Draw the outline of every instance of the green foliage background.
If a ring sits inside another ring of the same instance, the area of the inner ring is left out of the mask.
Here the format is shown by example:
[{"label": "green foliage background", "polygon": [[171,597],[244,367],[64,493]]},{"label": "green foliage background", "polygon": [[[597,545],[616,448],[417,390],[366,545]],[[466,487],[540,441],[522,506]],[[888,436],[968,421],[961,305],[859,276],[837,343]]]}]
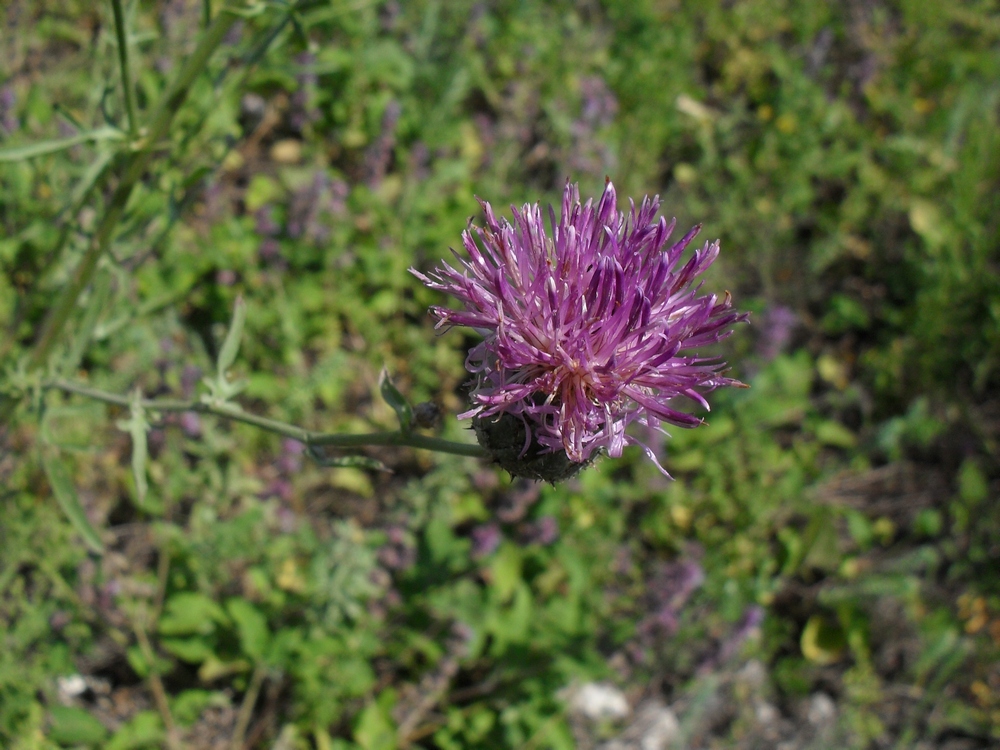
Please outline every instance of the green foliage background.
[{"label": "green foliage background", "polygon": [[[0,58],[0,311],[4,391],[22,396],[16,417],[4,426],[0,462],[0,745],[20,748],[161,746],[170,720],[194,744],[214,715],[232,732],[245,705],[252,747],[575,747],[561,689],[590,679],[610,679],[683,706],[725,686],[748,658],[766,665],[768,698],[787,714],[820,689],[837,699],[830,747],[913,747],[960,735],[981,748],[1000,738],[1000,519],[997,514],[1000,365],[1000,12],[995,1],[816,3],[795,0],[582,2],[318,2],[269,5],[240,22],[190,91],[49,369],[118,393],[189,396],[213,366],[238,294],[250,310],[235,373],[247,380],[243,408],[324,432],[392,429],[393,411],[378,398],[378,372],[384,364],[413,403],[434,399],[444,410],[443,435],[462,441],[463,358],[473,334],[436,334],[425,309],[439,300],[407,272],[445,259],[478,205],[557,201],[567,177],[595,196],[610,176],[623,197],[660,193],[666,214],[722,240],[723,254],[707,282],[756,314],[721,350],[750,391],[714,394],[710,427],[675,434],[664,448],[667,482],[639,454],[604,462],[563,487],[525,487],[469,459],[390,449],[373,452],[394,474],[315,466],[275,436],[206,416],[197,425],[167,417],[152,426],[144,498],[134,484],[125,411],[52,392],[32,393],[19,369],[41,322],[78,262],[119,178],[125,116],[111,8],[77,1],[9,3]],[[202,6],[174,0],[126,4],[138,108],[150,108],[199,36]],[[733,699],[727,719],[708,729],[693,708],[681,723],[688,746],[758,747],[751,701]],[[41,468],[43,456],[58,456],[106,553],[93,554],[64,516]],[[129,699],[117,715],[101,703],[60,706],[58,679],[79,673]],[[687,565],[703,576],[663,625],[649,625],[664,610],[662,573]],[[32,154],[32,145],[83,134],[77,144]],[[741,625],[759,606],[764,621],[747,636]],[[541,543],[538,529],[555,519],[559,538]],[[476,540],[499,532],[499,544],[484,553]],[[782,335],[776,310],[795,316]]]}]

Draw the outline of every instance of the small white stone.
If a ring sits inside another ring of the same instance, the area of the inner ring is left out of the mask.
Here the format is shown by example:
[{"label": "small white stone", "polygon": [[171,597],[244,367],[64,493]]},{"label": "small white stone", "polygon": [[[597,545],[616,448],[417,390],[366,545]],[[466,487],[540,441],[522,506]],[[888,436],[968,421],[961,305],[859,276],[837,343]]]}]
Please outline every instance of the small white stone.
[{"label": "small white stone", "polygon": [[623,692],[615,686],[608,683],[600,683],[592,682],[583,685],[573,693],[570,702],[571,710],[592,720],[621,719],[629,715],[630,709],[628,702]]},{"label": "small white stone", "polygon": [[681,730],[678,719],[671,709],[661,704],[651,704],[643,709],[643,718],[649,723],[642,735],[640,742],[640,750],[666,750],[670,747],[680,738]]},{"label": "small white stone", "polygon": [[758,723],[763,726],[768,726],[774,723],[780,718],[780,714],[775,706],[768,702],[761,700],[755,702],[755,716]]},{"label": "small white stone", "polygon": [[60,696],[64,698],[73,698],[78,696],[85,692],[87,688],[87,683],[83,676],[76,674],[63,677],[57,677],[57,686]]},{"label": "small white stone", "polygon": [[767,680],[767,669],[761,661],[756,659],[751,659],[740,669],[736,676],[738,680],[753,689],[759,689],[764,686]]},{"label": "small white stone", "polygon": [[811,696],[807,711],[807,718],[810,723],[815,726],[824,725],[830,723],[836,717],[836,706],[832,698],[824,692],[819,692]]}]

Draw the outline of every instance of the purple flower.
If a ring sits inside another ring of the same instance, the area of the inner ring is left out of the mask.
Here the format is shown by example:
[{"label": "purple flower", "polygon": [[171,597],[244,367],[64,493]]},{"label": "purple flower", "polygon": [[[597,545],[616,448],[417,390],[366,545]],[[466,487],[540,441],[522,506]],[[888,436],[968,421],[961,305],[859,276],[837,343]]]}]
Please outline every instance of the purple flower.
[{"label": "purple flower", "polygon": [[382,565],[391,570],[407,570],[416,563],[417,550],[403,527],[396,525],[386,529],[387,543],[378,550],[377,556]]},{"label": "purple flower", "polygon": [[321,119],[321,113],[315,103],[318,78],[316,70],[316,56],[309,52],[304,52],[295,57],[295,62],[300,68],[296,76],[299,89],[292,95],[289,119],[289,123],[293,129],[301,133],[306,126]]},{"label": "purple flower", "polygon": [[259,208],[254,214],[255,225],[254,230],[256,233],[265,237],[272,237],[276,236],[280,233],[281,229],[280,225],[275,221],[273,209],[271,205],[266,205]]},{"label": "purple flower", "polygon": [[498,548],[502,540],[502,534],[499,526],[494,523],[491,523],[474,527],[471,534],[472,544],[471,554],[473,558],[479,559],[490,555]]},{"label": "purple flower", "polygon": [[181,373],[180,382],[183,394],[186,398],[190,398],[194,392],[203,375],[202,371],[199,367],[192,365],[186,365]]},{"label": "purple flower", "polygon": [[762,607],[753,604],[744,613],[740,621],[718,645],[717,651],[702,662],[697,669],[697,673],[703,675],[709,673],[720,665],[724,664],[737,654],[743,645],[758,629],[763,622],[765,613]]},{"label": "purple flower", "polygon": [[638,621],[637,632],[639,639],[647,645],[663,635],[674,635],[680,626],[680,616],[694,593],[705,581],[705,572],[701,565],[693,558],[656,566],[647,582],[646,605],[646,614]]},{"label": "purple flower", "polygon": [[554,543],[559,537],[559,528],[557,520],[552,516],[543,516],[534,523],[529,525],[525,528],[522,541],[527,544],[537,544],[543,546],[548,546]]},{"label": "purple flower", "polygon": [[[487,226],[462,233],[469,261],[456,254],[457,268],[444,264],[428,275],[410,270],[431,288],[449,293],[465,304],[462,311],[432,306],[439,327],[459,325],[474,328],[486,338],[469,352],[465,366],[476,376],[471,408],[459,418],[472,418],[481,443],[513,474],[552,481],[570,475],[603,451],[617,458],[627,444],[639,444],[663,472],[652,450],[625,431],[634,422],[662,431],[661,423],[697,427],[704,420],[671,407],[671,400],[682,395],[709,409],[703,393],[722,386],[743,384],[723,376],[725,364],[691,351],[726,338],[732,325],[749,317],[732,310],[730,296],[698,295],[702,285],[693,283],[719,255],[719,242],[707,243],[681,266],[680,257],[701,227],[695,227],[674,245],[666,245],[675,224],[657,216],[660,199],[645,197],[638,209],[632,201],[628,214],[617,212],[615,189],[609,180],[600,201],[581,205],[577,185],[566,184],[559,221],[550,206],[548,230],[538,204],[512,208],[513,223],[496,217],[489,203],[482,202]],[[552,453],[562,453],[571,471],[547,475],[550,468],[522,467],[518,459],[543,461]],[[520,441],[511,459],[507,433]]]},{"label": "purple flower", "polygon": [[365,181],[369,188],[374,190],[378,188],[388,171],[396,142],[396,131],[402,110],[400,105],[396,100],[391,100],[386,107],[383,115],[381,127],[381,134],[367,150],[365,156]]},{"label": "purple flower", "polygon": [[322,171],[316,171],[312,180],[293,194],[289,205],[286,230],[289,237],[297,239],[303,236],[312,242],[323,243],[330,234],[328,215],[341,215],[346,209],[345,200],[349,192],[347,184],[338,179],[333,179]]},{"label": "purple flower", "polygon": [[294,439],[287,438],[282,441],[282,454],[277,463],[280,472],[285,476],[294,475],[300,472],[302,468],[302,458],[305,448],[304,444]]},{"label": "purple flower", "polygon": [[195,439],[201,436],[202,432],[202,426],[200,417],[198,413],[191,411],[187,411],[180,414],[179,422],[182,430],[187,437]]},{"label": "purple flower", "polygon": [[216,283],[222,286],[229,287],[236,283],[237,279],[237,275],[235,271],[231,269],[221,269],[216,272]]},{"label": "purple flower", "polygon": [[269,266],[273,266],[283,270],[288,264],[282,256],[281,245],[274,239],[269,237],[262,240],[258,250],[258,257],[262,263]]},{"label": "purple flower", "polygon": [[12,134],[20,127],[20,123],[16,116],[15,110],[17,99],[15,91],[11,85],[6,85],[0,88],[0,130],[5,131],[5,134]]},{"label": "purple flower", "polygon": [[757,351],[765,361],[770,361],[776,358],[789,344],[795,329],[799,321],[795,313],[790,308],[780,305],[768,309],[764,315],[764,323],[757,347]]}]

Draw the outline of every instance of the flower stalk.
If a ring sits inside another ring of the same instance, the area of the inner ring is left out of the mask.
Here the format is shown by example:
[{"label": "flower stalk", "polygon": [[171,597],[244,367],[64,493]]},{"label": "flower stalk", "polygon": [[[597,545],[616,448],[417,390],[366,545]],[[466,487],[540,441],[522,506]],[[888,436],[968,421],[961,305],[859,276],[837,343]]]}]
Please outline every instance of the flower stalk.
[{"label": "flower stalk", "polygon": [[[476,458],[487,458],[487,453],[479,445],[460,443],[403,430],[355,434],[326,433],[308,430],[298,426],[249,413],[231,402],[220,402],[193,400],[153,399],[141,399],[136,403],[147,412],[192,412],[210,414],[230,420],[246,424],[299,441],[308,447],[327,447],[341,449],[353,449],[372,446],[391,446],[408,447]],[[106,403],[128,408],[135,403],[131,397],[102,390],[64,379],[55,379],[42,383],[42,388],[59,390],[79,395]]]}]

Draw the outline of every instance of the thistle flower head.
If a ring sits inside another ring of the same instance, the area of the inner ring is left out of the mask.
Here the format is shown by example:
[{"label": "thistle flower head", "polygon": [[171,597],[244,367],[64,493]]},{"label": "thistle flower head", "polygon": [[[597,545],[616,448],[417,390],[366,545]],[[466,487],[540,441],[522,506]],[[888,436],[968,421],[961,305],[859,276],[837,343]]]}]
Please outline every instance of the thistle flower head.
[{"label": "thistle flower head", "polygon": [[719,243],[707,243],[682,263],[680,258],[701,227],[695,227],[674,244],[667,244],[676,223],[658,216],[659,199],[646,197],[638,208],[631,202],[628,214],[618,212],[614,187],[609,180],[599,202],[581,204],[577,186],[567,183],[558,220],[549,206],[547,228],[539,204],[512,207],[513,222],[497,218],[489,203],[480,201],[487,220],[482,228],[470,226],[462,235],[468,260],[455,253],[456,265],[443,264],[427,275],[411,269],[428,287],[448,293],[463,303],[462,311],[438,306],[430,308],[439,326],[470,326],[485,337],[470,351],[465,366],[476,376],[471,408],[459,418],[473,418],[479,440],[512,474],[552,480],[574,473],[601,452],[618,457],[627,444],[639,444],[664,473],[652,450],[625,430],[634,422],[661,431],[663,423],[695,428],[703,419],[675,409],[670,402],[682,395],[709,409],[703,394],[717,387],[742,384],[723,375],[724,363],[697,355],[694,350],[727,337],[733,324],[749,317],[732,309],[730,296],[701,295],[696,280],[718,257]]}]

